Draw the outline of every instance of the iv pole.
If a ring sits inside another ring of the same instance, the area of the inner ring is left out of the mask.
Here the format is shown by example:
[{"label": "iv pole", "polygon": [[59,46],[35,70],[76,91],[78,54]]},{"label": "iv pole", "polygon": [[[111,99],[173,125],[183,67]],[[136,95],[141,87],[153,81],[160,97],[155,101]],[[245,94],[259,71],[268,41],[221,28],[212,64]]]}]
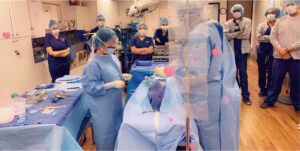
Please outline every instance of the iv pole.
[{"label": "iv pole", "polygon": [[185,20],[187,27],[185,31],[185,47],[184,51],[185,63],[185,99],[186,117],[186,151],[189,151],[190,141],[190,116],[189,99],[190,91],[189,87],[190,83],[189,67],[189,43],[188,39],[189,35],[189,13],[189,0],[186,0],[186,10],[185,14],[186,20]]}]

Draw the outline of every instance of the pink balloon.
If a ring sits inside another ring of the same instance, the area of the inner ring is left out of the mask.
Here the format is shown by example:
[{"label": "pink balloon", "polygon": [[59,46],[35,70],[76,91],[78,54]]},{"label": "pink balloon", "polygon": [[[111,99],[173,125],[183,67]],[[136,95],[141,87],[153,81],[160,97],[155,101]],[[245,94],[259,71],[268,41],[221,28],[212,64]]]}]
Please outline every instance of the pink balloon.
[{"label": "pink balloon", "polygon": [[191,150],[195,150],[196,148],[196,144],[189,144],[189,146]]},{"label": "pink balloon", "polygon": [[194,61],[199,61],[199,57],[198,56],[194,56]]},{"label": "pink balloon", "polygon": [[219,49],[213,49],[212,52],[213,56],[219,56],[221,52]]},{"label": "pink balloon", "polygon": [[171,117],[169,118],[170,122],[173,122],[173,118]]},{"label": "pink balloon", "polygon": [[174,75],[175,69],[172,65],[171,67],[166,67],[164,68],[164,72],[167,77],[170,77]]},{"label": "pink balloon", "polygon": [[10,34],[9,32],[3,32],[2,35],[5,39],[9,39],[11,35]]}]

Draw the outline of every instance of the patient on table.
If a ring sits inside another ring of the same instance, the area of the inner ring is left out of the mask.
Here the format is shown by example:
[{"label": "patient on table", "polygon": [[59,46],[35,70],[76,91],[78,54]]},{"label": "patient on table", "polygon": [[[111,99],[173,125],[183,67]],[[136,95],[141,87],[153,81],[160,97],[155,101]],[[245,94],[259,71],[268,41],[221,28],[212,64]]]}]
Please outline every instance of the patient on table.
[{"label": "patient on table", "polygon": [[[186,131],[185,125],[186,125],[185,107],[183,98],[176,90],[176,80],[173,78],[161,79],[155,77],[153,81],[145,80],[141,83],[129,100],[124,110],[123,121],[120,128],[115,148],[117,150],[176,150],[177,146],[185,145]],[[192,150],[201,150],[198,138],[198,132],[195,124],[193,120],[191,120],[190,127],[190,134]]]},{"label": "patient on table", "polygon": [[159,112],[161,104],[161,102],[163,98],[165,91],[165,80],[155,80],[157,81],[153,81],[155,82],[150,86],[148,94],[148,98],[151,104],[153,111],[157,111]]}]

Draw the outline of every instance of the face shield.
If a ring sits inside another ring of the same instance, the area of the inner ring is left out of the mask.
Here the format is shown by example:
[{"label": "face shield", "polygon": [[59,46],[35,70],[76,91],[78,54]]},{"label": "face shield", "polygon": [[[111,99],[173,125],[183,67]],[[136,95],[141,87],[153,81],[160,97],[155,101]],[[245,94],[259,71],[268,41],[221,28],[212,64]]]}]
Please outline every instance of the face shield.
[{"label": "face shield", "polygon": [[[172,1],[172,3],[169,3],[169,10],[173,10],[176,9],[176,13],[171,13],[169,26],[172,27],[173,34],[172,37],[177,41],[176,45],[169,46],[170,65],[166,68],[174,68],[175,70],[174,74],[168,77],[174,78],[177,83],[177,87],[175,90],[184,97],[186,101],[190,106],[191,116],[196,119],[208,120],[208,108],[207,104],[208,90],[207,78],[208,70],[208,54],[209,50],[208,41],[209,38],[208,33],[208,26],[207,22],[208,18],[206,12],[208,5],[207,1],[196,1],[190,0],[188,1]],[[199,106],[204,110],[198,110]]]},{"label": "face shield", "polygon": [[186,27],[192,28],[196,25],[202,22],[204,22],[208,20],[207,14],[207,10],[206,12],[208,6],[207,6],[206,2],[194,2],[190,1],[192,2],[188,2],[188,4],[180,3],[180,1],[177,7],[177,14],[178,18],[181,22],[183,26],[188,26]]}]

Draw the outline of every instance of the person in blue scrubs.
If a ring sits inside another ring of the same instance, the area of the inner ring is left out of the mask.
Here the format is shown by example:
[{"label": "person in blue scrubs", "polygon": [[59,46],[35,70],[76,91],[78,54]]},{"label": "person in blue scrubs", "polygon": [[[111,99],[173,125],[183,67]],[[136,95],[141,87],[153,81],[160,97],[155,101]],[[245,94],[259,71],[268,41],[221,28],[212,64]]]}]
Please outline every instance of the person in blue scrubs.
[{"label": "person in blue scrubs", "polygon": [[287,72],[289,73],[290,83],[290,97],[294,107],[294,110],[298,112],[300,111],[300,32],[299,28],[300,22],[300,0],[286,0],[285,5],[287,14],[279,19],[274,26],[271,33],[270,40],[275,50],[273,67],[272,80],[271,86],[269,90],[266,98],[264,102],[260,106],[261,108],[266,109],[272,107],[274,107],[282,88],[282,84],[284,80],[285,76]]},{"label": "person in blue scrubs", "polygon": [[247,105],[251,105],[252,103],[250,99],[250,94],[248,90],[248,85],[247,64],[247,57],[251,50],[250,40],[252,27],[252,23],[251,19],[242,16],[244,13],[244,7],[240,4],[235,4],[231,9],[230,11],[234,18],[229,20],[225,23],[224,30],[226,36],[231,45],[232,48],[234,49],[235,59],[237,69],[237,73],[236,78],[240,87],[242,91],[241,93],[243,98],[243,102]]},{"label": "person in blue scrubs", "polygon": [[142,22],[137,25],[138,35],[138,36],[132,39],[131,44],[131,51],[133,54],[133,62],[135,62],[137,60],[143,60],[141,61],[149,60],[151,61],[152,59],[154,46],[153,41],[154,40],[150,37],[146,36],[148,28],[146,24]]},{"label": "person in blue scrubs", "polygon": [[122,89],[125,85],[123,80],[130,80],[131,76],[128,74],[121,74],[120,63],[114,54],[113,56],[114,48],[110,48],[115,45],[116,39],[116,35],[114,31],[105,27],[98,30],[91,40],[91,47],[97,50],[94,56],[88,62],[85,67],[83,71],[81,82],[84,89],[84,93],[83,96],[88,102],[91,113],[93,126],[93,132],[97,150],[113,150],[115,145],[116,138],[118,134],[119,128],[122,121]]},{"label": "person in blue scrubs", "polygon": [[69,75],[70,69],[70,59],[71,61],[70,54],[70,45],[67,39],[59,34],[59,23],[53,20],[50,20],[49,25],[49,29],[51,29],[51,33],[47,33],[45,37],[45,47],[48,54],[48,59],[49,69],[52,80],[54,83],[56,79],[65,75]]},{"label": "person in blue scrubs", "polygon": [[257,39],[259,43],[259,46],[257,52],[257,60],[259,77],[258,78],[259,87],[260,89],[259,96],[262,97],[266,96],[271,83],[272,71],[274,57],[273,56],[273,47],[271,43],[270,42],[270,37],[271,29],[275,24],[277,19],[280,17],[281,13],[280,9],[276,7],[270,7],[272,8],[268,8],[265,12],[265,16],[268,20],[261,23],[260,23],[257,29]]},{"label": "person in blue scrubs", "polygon": [[[105,18],[104,14],[100,12],[97,16],[97,20],[96,20],[98,25],[92,29],[91,29],[89,33],[95,33],[100,29],[105,27]],[[89,38],[90,40],[90,37]]]},{"label": "person in blue scrubs", "polygon": [[[87,34],[87,38],[89,41],[92,37],[92,34],[95,33],[100,29],[105,27],[105,17],[103,13],[101,12],[97,15],[96,20],[97,22],[97,26],[92,29],[90,31],[89,30]],[[91,49],[86,43],[85,48],[87,50],[88,54],[88,57],[91,51]],[[96,50],[93,51],[96,52]]]},{"label": "person in blue scrubs", "polygon": [[155,41],[155,45],[164,45],[168,44],[169,40],[168,35],[168,19],[163,17],[160,17],[160,28],[155,31],[154,37],[153,37]]}]

